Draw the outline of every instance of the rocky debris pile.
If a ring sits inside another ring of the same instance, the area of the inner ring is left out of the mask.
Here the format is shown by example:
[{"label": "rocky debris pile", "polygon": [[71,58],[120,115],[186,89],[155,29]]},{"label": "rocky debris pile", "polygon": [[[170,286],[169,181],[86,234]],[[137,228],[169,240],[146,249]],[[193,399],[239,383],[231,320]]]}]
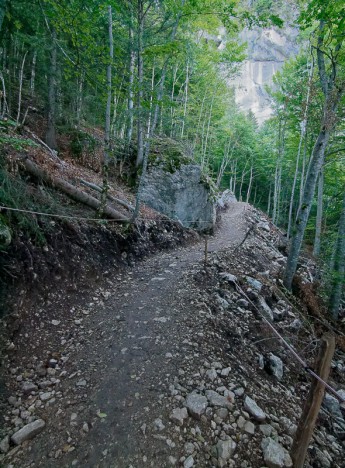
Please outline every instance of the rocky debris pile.
[{"label": "rocky debris pile", "polygon": [[[254,211],[248,214],[249,222],[256,224],[256,233],[247,240],[241,249],[241,255],[234,258],[227,252],[219,253],[210,260],[208,267],[195,269],[189,280],[193,285],[195,293],[193,300],[195,312],[194,322],[189,323],[189,340],[184,340],[182,350],[185,354],[184,366],[179,369],[169,388],[170,395],[160,396],[166,408],[166,419],[163,418],[158,437],[176,453],[167,460],[167,466],[200,467],[237,467],[246,468],[264,466],[271,468],[293,467],[290,452],[303,404],[309,388],[309,380],[263,323],[262,315],[273,323],[288,340],[298,348],[298,338],[308,339],[297,307],[284,296],[277,279],[285,258],[275,247],[280,234]],[[308,455],[307,467],[318,466],[326,468],[343,466],[344,440],[342,411],[337,400],[327,395],[323,411],[332,411],[333,417],[320,418]],[[151,437],[157,437],[155,428]]]}]

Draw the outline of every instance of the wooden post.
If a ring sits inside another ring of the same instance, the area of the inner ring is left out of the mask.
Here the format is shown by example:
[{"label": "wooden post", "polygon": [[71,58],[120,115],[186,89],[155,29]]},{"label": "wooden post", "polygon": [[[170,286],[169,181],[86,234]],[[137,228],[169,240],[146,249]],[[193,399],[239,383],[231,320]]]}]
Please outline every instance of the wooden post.
[{"label": "wooden post", "polygon": [[[324,385],[314,377],[310,389],[294,439],[290,454],[293,461],[294,468],[303,468],[308,448],[323,399],[325,391]],[[335,349],[335,337],[329,333],[322,336],[318,357],[315,366],[315,371],[326,383],[329,376],[331,364]]]},{"label": "wooden post", "polygon": [[204,259],[205,263],[205,267],[207,265],[208,259],[208,238],[206,235],[205,240],[205,261]]}]

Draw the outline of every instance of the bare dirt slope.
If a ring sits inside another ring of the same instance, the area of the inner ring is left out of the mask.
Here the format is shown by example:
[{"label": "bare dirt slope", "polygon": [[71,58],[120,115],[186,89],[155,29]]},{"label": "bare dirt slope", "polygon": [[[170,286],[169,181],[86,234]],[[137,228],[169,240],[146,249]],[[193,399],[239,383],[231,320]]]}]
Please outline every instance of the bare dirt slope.
[{"label": "bare dirt slope", "polygon": [[[40,418],[46,422],[44,430],[32,440],[10,450],[3,459],[4,466],[23,467],[156,467],[181,466],[185,468],[215,466],[256,467],[265,465],[261,444],[263,439],[272,436],[282,451],[283,466],[291,466],[284,450],[290,447],[301,404],[301,395],[305,395],[307,379],[290,362],[283,349],[272,339],[248,301],[235,291],[223,272],[243,277],[261,272],[261,285],[271,299],[270,307],[280,313],[285,332],[295,338],[299,335],[288,326],[298,317],[293,307],[273,293],[274,285],[268,283],[266,268],[274,278],[285,260],[266,237],[270,235],[263,229],[259,243],[253,235],[248,236],[249,226],[260,221],[248,204],[235,203],[223,215],[219,230],[209,241],[209,265],[204,267],[204,243],[153,256],[133,268],[115,274],[109,271],[101,285],[89,285],[90,290],[68,295],[68,300],[52,293],[41,307],[30,312],[38,318],[38,329],[20,330],[21,350],[9,359],[9,368],[13,377],[11,407],[8,413],[8,425],[17,424],[17,428],[33,419]],[[285,368],[283,381],[268,374],[257,362],[271,351],[279,355]],[[198,395],[207,402],[199,414],[194,414],[188,403],[189,395]],[[251,397],[265,411],[262,417],[246,406],[246,396]],[[329,441],[321,427],[316,449],[320,451]],[[341,453],[341,447],[335,438],[333,451],[329,455],[334,461]]]}]

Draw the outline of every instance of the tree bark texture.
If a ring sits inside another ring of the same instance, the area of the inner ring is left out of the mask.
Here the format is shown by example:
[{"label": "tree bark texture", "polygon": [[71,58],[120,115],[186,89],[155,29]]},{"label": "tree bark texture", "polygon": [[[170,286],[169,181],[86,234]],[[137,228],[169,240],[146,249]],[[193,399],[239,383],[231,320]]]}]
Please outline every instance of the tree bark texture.
[{"label": "tree bark texture", "polygon": [[56,84],[57,62],[56,32],[53,29],[52,34],[52,43],[50,61],[50,66],[48,82],[48,126],[46,134],[46,142],[48,146],[54,150],[57,150],[56,133],[56,90],[57,86]]},{"label": "tree bark texture", "polygon": [[334,277],[332,283],[332,288],[329,302],[330,306],[330,311],[334,319],[337,320],[338,319],[339,309],[341,301],[344,282],[345,274],[345,187],[344,189],[343,204],[339,224],[337,242],[335,251],[334,262]]}]

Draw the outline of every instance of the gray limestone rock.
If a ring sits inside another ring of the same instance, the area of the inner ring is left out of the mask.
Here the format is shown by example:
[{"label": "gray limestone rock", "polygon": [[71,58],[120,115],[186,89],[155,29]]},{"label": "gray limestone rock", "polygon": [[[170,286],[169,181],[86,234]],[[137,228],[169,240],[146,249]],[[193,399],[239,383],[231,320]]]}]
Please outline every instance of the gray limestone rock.
[{"label": "gray limestone rock", "polygon": [[251,277],[247,276],[246,279],[250,286],[251,286],[255,289],[260,292],[262,288],[262,283],[259,281]]},{"label": "gray limestone rock", "polygon": [[231,283],[237,283],[237,278],[236,276],[226,272],[222,272],[218,275],[223,279]]},{"label": "gray limestone rock", "polygon": [[0,445],[0,452],[3,453],[7,453],[9,451],[10,447],[10,439],[8,435],[1,440]]},{"label": "gray limestone rock", "polygon": [[225,461],[230,459],[232,455],[236,448],[236,443],[231,439],[227,440],[219,440],[215,446],[217,453],[218,458],[219,458]]},{"label": "gray limestone rock", "polygon": [[38,389],[37,384],[36,386],[33,382],[25,381],[22,386],[22,390],[24,394],[29,394],[33,391],[37,391]]},{"label": "gray limestone rock", "polygon": [[271,374],[278,380],[282,380],[284,371],[283,363],[281,359],[277,356],[273,355],[275,354],[270,353],[269,355],[268,362],[268,369]]},{"label": "gray limestone rock", "polygon": [[191,454],[190,456],[188,456],[184,462],[183,467],[184,468],[192,468],[194,465],[194,459]]},{"label": "gray limestone rock", "polygon": [[226,208],[229,204],[234,203],[238,202],[237,201],[236,197],[232,191],[228,189],[229,190],[225,190],[217,200],[217,206],[219,206],[221,208]]},{"label": "gray limestone rock", "polygon": [[250,421],[246,421],[246,422],[243,429],[245,433],[250,434],[248,435],[253,435],[255,432],[255,425]]},{"label": "gray limestone rock", "polygon": [[164,170],[160,167],[151,167],[146,175],[142,191],[142,201],[154,209],[174,219],[178,219],[183,226],[193,228],[202,231],[210,230],[214,227],[216,218],[215,204],[211,199],[210,187],[203,180],[202,171],[199,165],[183,165],[177,170],[171,173]]},{"label": "gray limestone rock", "polygon": [[232,408],[232,404],[227,398],[212,390],[206,390],[205,394],[211,406],[221,407],[226,408]]},{"label": "gray limestone rock", "polygon": [[170,420],[176,424],[180,426],[182,426],[184,421],[188,416],[188,413],[186,408],[175,408],[170,415]]},{"label": "gray limestone rock", "polygon": [[41,432],[45,426],[45,422],[41,419],[39,419],[35,421],[28,424],[12,435],[11,440],[15,445],[19,445],[23,443],[25,441],[31,439]]},{"label": "gray limestone rock", "polygon": [[293,466],[291,458],[287,450],[277,442],[271,438],[267,438],[262,441],[261,445],[265,462],[268,468],[285,468],[283,467],[289,468]]},{"label": "gray limestone rock", "polygon": [[264,411],[258,406],[254,400],[247,396],[245,399],[244,404],[244,409],[256,420],[260,422],[264,421],[266,419],[266,415]]},{"label": "gray limestone rock", "polygon": [[208,405],[208,401],[206,397],[195,392],[188,395],[187,394],[186,402],[186,406],[188,411],[191,416],[197,419],[200,419],[201,417],[205,412]]},{"label": "gray limestone rock", "polygon": [[274,316],[273,312],[266,302],[264,298],[262,296],[258,296],[257,300],[261,311],[265,318],[273,322],[274,318]]}]

